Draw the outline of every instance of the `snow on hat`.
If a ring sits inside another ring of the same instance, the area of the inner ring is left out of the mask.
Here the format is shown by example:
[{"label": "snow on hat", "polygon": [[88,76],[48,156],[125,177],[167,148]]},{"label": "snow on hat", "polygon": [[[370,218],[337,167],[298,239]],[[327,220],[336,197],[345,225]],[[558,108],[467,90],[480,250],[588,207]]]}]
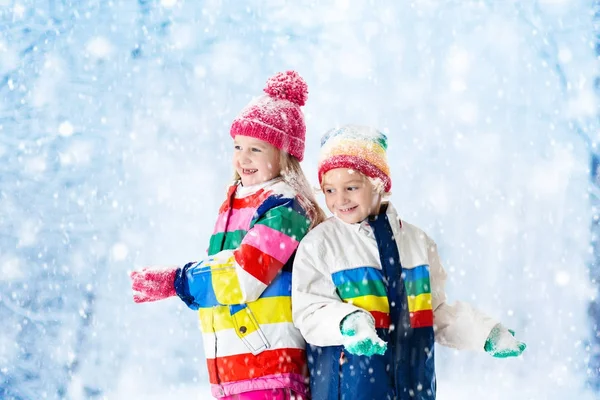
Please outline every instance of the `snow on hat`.
[{"label": "snow on hat", "polygon": [[302,161],[304,153],[306,131],[304,117],[300,107],[304,105],[307,99],[308,93],[307,85],[296,71],[287,71],[278,73],[268,79],[264,90],[267,94],[255,99],[248,104],[234,120],[231,127],[230,133],[233,138],[237,135],[249,136],[269,143],[280,150],[284,151]]},{"label": "snow on hat", "polygon": [[332,169],[341,168],[347,168],[355,170],[371,178],[378,178],[382,180],[385,192],[390,192],[391,188],[390,172],[386,154],[387,146],[387,136],[373,128],[354,125],[347,125],[329,131],[322,137],[318,171],[320,185],[325,173]]}]

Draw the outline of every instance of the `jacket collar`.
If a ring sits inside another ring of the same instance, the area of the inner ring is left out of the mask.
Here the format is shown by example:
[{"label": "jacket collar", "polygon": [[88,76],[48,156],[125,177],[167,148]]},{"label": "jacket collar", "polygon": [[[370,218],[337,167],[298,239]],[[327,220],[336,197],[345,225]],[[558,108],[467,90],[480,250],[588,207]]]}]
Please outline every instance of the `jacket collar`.
[{"label": "jacket collar", "polygon": [[[357,223],[349,223],[345,222],[340,218],[334,214],[333,218],[335,218],[338,222],[354,232],[374,238],[374,234],[372,229],[368,222],[369,218]],[[385,203],[387,206],[386,215],[388,216],[394,236],[398,235],[401,224],[398,214],[395,208],[391,202],[386,202],[382,203],[382,207]]]},{"label": "jacket collar", "polygon": [[241,180],[236,181],[233,185],[235,188],[235,194],[237,198],[242,198],[254,194],[260,190],[268,187],[283,180],[281,177],[277,177],[268,181],[261,183],[249,186],[244,186],[241,184]]}]

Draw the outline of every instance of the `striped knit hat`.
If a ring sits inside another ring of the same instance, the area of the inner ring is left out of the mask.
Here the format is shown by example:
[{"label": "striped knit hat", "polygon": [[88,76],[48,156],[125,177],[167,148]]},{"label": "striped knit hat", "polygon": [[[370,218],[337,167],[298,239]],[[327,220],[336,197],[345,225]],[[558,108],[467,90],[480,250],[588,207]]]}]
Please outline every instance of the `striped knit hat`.
[{"label": "striped knit hat", "polygon": [[381,179],[384,185],[384,192],[390,192],[391,188],[390,172],[386,154],[387,146],[387,138],[384,134],[373,128],[354,125],[347,125],[342,127],[330,130],[321,138],[321,147],[318,171],[320,184],[322,184],[323,175],[330,170],[338,168],[349,168],[362,173],[368,177]]},{"label": "striped knit hat", "polygon": [[239,135],[252,137],[269,143],[280,150],[284,151],[302,161],[305,147],[305,125],[304,116],[300,108],[305,104],[308,94],[307,84],[297,72],[293,71],[279,72],[268,79],[264,90],[266,94],[251,101],[233,121],[230,131],[231,138]]}]

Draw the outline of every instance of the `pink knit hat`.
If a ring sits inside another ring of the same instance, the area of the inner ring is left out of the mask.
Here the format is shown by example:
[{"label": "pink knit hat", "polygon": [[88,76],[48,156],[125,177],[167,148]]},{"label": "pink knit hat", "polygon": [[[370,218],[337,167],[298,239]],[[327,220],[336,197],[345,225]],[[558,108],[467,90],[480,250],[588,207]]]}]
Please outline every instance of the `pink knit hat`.
[{"label": "pink knit hat", "polygon": [[279,72],[268,79],[264,90],[267,94],[255,99],[248,104],[234,120],[231,127],[230,133],[233,138],[237,135],[249,136],[269,143],[279,149],[284,151],[302,161],[304,153],[306,128],[303,114],[300,107],[305,104],[308,94],[307,85],[297,72],[293,71]]}]

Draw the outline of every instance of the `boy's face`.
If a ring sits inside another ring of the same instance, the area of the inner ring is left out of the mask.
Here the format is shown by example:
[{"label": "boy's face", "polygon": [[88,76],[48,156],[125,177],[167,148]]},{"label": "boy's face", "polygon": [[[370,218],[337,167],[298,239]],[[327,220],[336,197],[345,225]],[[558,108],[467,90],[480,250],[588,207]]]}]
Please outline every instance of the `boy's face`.
[{"label": "boy's face", "polygon": [[361,173],[352,169],[342,168],[337,168],[329,171],[323,175],[322,184],[322,188],[325,195],[326,204],[331,213],[335,215],[343,221],[347,223],[354,223],[361,222],[370,215],[376,213],[379,207],[381,200],[381,195],[367,177]]},{"label": "boy's face", "polygon": [[241,178],[243,187],[266,182],[280,175],[280,154],[279,150],[267,142],[247,136],[235,135],[234,142],[233,166]]}]

